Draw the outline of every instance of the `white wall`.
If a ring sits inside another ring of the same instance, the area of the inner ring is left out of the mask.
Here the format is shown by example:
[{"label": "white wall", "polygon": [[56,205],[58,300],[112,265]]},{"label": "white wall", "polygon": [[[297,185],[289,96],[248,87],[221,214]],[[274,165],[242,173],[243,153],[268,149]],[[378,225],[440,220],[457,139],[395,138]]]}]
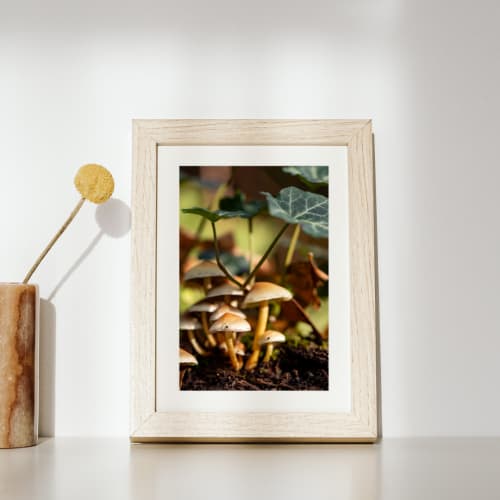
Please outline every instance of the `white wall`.
[{"label": "white wall", "polygon": [[[109,166],[116,178],[116,198],[130,204],[131,118],[256,118],[372,118],[375,131],[380,302],[380,327],[383,431],[386,436],[500,434],[500,403],[497,386],[500,375],[500,320],[498,312],[500,273],[499,195],[500,173],[496,151],[500,105],[499,36],[500,7],[496,0],[421,0],[227,1],[95,0],[64,2],[27,0],[0,4],[0,278],[18,281],[77,200],[71,181],[76,168],[93,160]],[[42,430],[62,435],[128,434],[129,235],[114,238],[107,233],[94,241],[100,230],[93,206],[87,205],[36,275],[43,297],[48,298],[65,276],[66,280],[45,308],[45,337]],[[128,213],[118,202],[102,219],[117,217],[126,231]],[[55,392],[49,387],[55,372]],[[54,350],[55,367],[48,364]]]}]

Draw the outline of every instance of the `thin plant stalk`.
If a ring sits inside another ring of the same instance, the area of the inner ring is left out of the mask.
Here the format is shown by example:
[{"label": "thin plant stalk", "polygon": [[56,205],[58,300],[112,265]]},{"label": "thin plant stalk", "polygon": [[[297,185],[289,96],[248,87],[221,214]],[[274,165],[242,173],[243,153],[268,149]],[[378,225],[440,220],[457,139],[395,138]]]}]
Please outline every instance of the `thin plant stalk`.
[{"label": "thin plant stalk", "polygon": [[[212,211],[216,209],[218,205],[219,201],[227,187],[227,183],[224,183],[219,186],[214,194],[208,207],[209,210]],[[201,238],[207,219],[202,217],[195,233],[195,236],[198,241]]]},{"label": "thin plant stalk", "polygon": [[290,224],[289,223],[285,223],[272,242],[264,254],[244,282],[241,288],[245,288],[252,280],[258,270],[262,265],[269,255],[279,240]]},{"label": "thin plant stalk", "polygon": [[230,272],[222,263],[220,257],[220,252],[218,244],[215,222],[211,222],[212,227],[214,243],[215,253],[216,257],[216,261],[219,267],[223,272],[229,280],[239,286],[237,287],[243,288],[241,284]]},{"label": "thin plant stalk", "polygon": [[64,232],[75,217],[85,202],[85,198],[82,197],[77,204],[69,216],[53,238],[51,240],[33,265],[28,272],[23,281],[24,284],[28,283],[28,282],[42,261],[57,241]]},{"label": "thin plant stalk", "polygon": [[296,223],[288,249],[285,260],[284,265],[285,270],[291,263],[292,262],[296,246],[300,233],[301,227],[298,223],[297,225]]},{"label": "thin plant stalk", "polygon": [[249,270],[252,269],[253,263],[253,218],[249,218],[248,221],[248,248],[249,254],[248,258],[249,266]]},{"label": "thin plant stalk", "polygon": [[[196,230],[194,238],[196,242],[195,246],[191,248],[181,256],[180,261],[180,269],[182,270],[190,252],[194,248],[199,244],[206,222],[206,218],[202,217],[198,226]],[[211,201],[208,207],[209,210],[214,210],[217,206],[220,198],[223,194],[227,187],[227,182],[219,186],[211,200]]]}]

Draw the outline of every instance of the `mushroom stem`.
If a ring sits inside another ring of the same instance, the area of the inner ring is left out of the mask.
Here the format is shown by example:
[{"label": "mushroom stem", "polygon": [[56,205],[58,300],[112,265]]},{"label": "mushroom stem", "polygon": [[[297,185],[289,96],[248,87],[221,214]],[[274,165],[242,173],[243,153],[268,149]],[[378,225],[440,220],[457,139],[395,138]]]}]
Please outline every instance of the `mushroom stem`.
[{"label": "mushroom stem", "polygon": [[252,349],[252,353],[248,359],[245,368],[250,371],[256,367],[258,363],[260,351],[260,346],[259,341],[266,329],[269,312],[269,302],[265,301],[260,305],[259,310],[258,320],[254,335]]},{"label": "mushroom stem", "polygon": [[228,353],[231,363],[233,367],[236,371],[239,371],[240,367],[240,365],[236,355],[234,346],[233,337],[233,332],[225,332],[225,341],[228,349]]},{"label": "mushroom stem", "polygon": [[272,353],[273,353],[273,346],[272,344],[268,344],[266,347],[266,350],[265,355],[262,361],[264,363],[266,363],[270,361]]},{"label": "mushroom stem", "polygon": [[182,389],[182,384],[185,372],[186,372],[186,368],[181,368],[179,374],[179,389]]},{"label": "mushroom stem", "polygon": [[203,280],[203,287],[205,294],[211,289],[211,280],[209,277],[205,277]]},{"label": "mushroom stem", "polygon": [[204,332],[211,347],[215,347],[217,346],[217,342],[213,335],[209,332],[209,328],[207,316],[207,312],[202,311],[204,312],[201,312],[201,319],[203,327]]},{"label": "mushroom stem", "polygon": [[242,368],[244,363],[243,364],[243,360],[242,356],[237,356],[238,364],[238,371]]},{"label": "mushroom stem", "polygon": [[194,332],[191,330],[187,332],[188,338],[194,350],[201,356],[208,356],[211,354],[210,352],[205,350],[202,346],[200,346],[195,336]]}]

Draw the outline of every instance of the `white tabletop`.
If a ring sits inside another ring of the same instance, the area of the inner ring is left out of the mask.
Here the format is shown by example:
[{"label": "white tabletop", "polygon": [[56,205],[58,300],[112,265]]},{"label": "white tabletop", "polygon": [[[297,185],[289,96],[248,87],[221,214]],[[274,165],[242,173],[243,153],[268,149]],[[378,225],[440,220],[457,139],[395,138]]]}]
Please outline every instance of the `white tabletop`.
[{"label": "white tabletop", "polygon": [[500,439],[386,439],[375,445],[179,445],[129,444],[127,439],[93,438],[58,438],[42,440],[37,447],[14,450],[0,450],[0,498],[4,500],[33,499],[39,500],[162,499],[190,499],[203,498],[208,500],[282,498],[288,500],[348,499],[419,500],[500,499]]}]

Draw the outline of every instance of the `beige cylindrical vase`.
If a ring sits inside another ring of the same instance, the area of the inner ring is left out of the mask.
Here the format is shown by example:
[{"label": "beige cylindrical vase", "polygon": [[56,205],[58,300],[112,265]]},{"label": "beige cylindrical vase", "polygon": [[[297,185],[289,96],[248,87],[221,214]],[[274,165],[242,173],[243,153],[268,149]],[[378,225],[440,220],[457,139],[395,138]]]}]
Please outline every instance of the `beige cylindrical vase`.
[{"label": "beige cylindrical vase", "polygon": [[0,283],[0,448],[16,448],[36,445],[38,437],[37,407],[38,403],[38,385],[37,364],[38,350],[37,346],[39,299],[37,286],[33,285],[14,283]]}]

